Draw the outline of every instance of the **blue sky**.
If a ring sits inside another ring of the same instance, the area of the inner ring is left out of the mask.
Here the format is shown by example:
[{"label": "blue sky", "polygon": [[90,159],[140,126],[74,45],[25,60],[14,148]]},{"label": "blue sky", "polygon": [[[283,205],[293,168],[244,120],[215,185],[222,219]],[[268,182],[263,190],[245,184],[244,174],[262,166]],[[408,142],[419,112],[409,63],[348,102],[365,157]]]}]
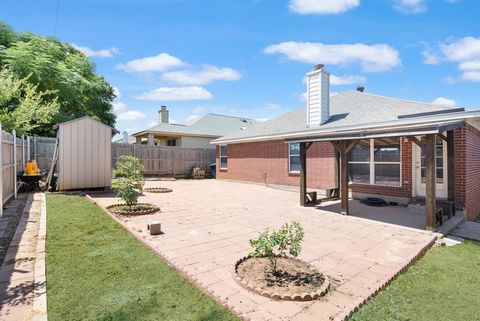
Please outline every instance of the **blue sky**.
[{"label": "blue sky", "polygon": [[235,115],[257,119],[267,119],[304,105],[301,94],[306,90],[302,79],[314,62],[324,63],[333,75],[331,91],[336,92],[353,89],[359,84],[366,85],[366,92],[395,97],[475,108],[480,106],[480,31],[476,13],[480,12],[480,1],[470,0],[214,0],[207,1],[175,0],[0,0],[0,18],[18,30],[53,36],[78,46],[96,62],[98,72],[119,90],[120,95],[115,104],[118,116],[117,128],[131,132],[153,125],[160,105],[168,105],[171,119],[180,123],[191,121],[207,112]]}]

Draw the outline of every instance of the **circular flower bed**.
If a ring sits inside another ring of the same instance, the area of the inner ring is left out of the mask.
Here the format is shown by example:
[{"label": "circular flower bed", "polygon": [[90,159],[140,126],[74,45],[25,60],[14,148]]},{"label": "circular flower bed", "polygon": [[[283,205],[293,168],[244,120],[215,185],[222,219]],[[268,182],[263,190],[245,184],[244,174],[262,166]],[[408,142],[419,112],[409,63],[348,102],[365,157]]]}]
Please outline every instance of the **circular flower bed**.
[{"label": "circular flower bed", "polygon": [[107,210],[114,214],[128,216],[140,215],[151,214],[156,212],[160,210],[159,209],[158,207],[154,205],[145,203],[137,203],[136,205],[130,206],[129,206],[125,204],[117,204],[111,205],[107,207]]},{"label": "circular flower bed", "polygon": [[145,193],[146,192],[153,193],[168,193],[173,191],[172,189],[168,188],[163,188],[160,187],[156,188],[144,188]]},{"label": "circular flower bed", "polygon": [[290,301],[310,301],[325,295],[329,287],[329,281],[327,277],[319,272],[306,262],[294,258],[286,257],[278,257],[277,262],[277,271],[274,275],[271,268],[271,263],[269,259],[265,257],[256,258],[247,256],[241,259],[235,264],[234,277],[238,284],[243,287],[260,295],[274,299]]}]

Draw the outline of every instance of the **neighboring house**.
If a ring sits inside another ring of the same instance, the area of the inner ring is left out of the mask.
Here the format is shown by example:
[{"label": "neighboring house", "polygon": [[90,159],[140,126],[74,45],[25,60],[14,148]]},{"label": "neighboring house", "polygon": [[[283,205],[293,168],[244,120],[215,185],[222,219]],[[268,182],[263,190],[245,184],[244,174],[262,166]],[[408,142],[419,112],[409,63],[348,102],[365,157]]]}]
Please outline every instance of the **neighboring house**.
[{"label": "neighboring house", "polygon": [[374,196],[406,205],[413,200],[426,203],[427,229],[435,229],[439,204],[450,206],[464,212],[470,220],[475,218],[480,212],[480,111],[436,105],[363,93],[364,88],[360,87],[355,91],[346,91],[330,97],[329,88],[329,74],[322,65],[317,65],[307,75],[307,106],[218,139],[213,142],[217,147],[217,178],[258,182],[272,184],[301,186],[300,204],[304,206],[307,201],[307,188],[326,190],[339,188],[342,213],[349,214],[348,197],[349,189],[354,198]]},{"label": "neighboring house", "polygon": [[194,148],[216,148],[210,142],[214,139],[230,134],[230,133],[243,130],[253,125],[255,121],[250,119],[209,113],[199,119],[190,125],[176,124],[169,123],[169,111],[163,105],[159,111],[159,123],[151,128],[132,134],[135,138],[137,144],[144,144],[162,146],[174,146]]}]

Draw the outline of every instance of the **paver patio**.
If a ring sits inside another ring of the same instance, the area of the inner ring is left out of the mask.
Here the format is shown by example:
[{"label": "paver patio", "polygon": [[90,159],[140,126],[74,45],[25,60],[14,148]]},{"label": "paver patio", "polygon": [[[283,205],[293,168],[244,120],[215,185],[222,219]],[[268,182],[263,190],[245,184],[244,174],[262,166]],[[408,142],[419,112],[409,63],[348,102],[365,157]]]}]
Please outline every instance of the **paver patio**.
[{"label": "paver patio", "polygon": [[[186,181],[171,182],[148,181],[145,187],[168,187],[173,189],[173,193],[159,194],[146,193],[139,201],[152,203],[161,207],[161,213],[131,218],[121,218],[125,227],[219,301],[226,305],[245,319],[260,320],[340,320],[390,280],[419,254],[434,242],[436,234],[349,216],[344,216],[314,208],[299,207],[298,193],[270,188],[259,185],[214,180]],[[279,228],[283,223],[298,220],[305,229],[303,249],[300,258],[309,262],[332,279],[332,287],[324,298],[310,302],[279,302],[249,292],[236,284],[231,273],[233,266],[238,259],[250,252],[248,241],[266,228]],[[162,224],[163,235],[149,236],[146,226],[150,220],[159,220]],[[110,195],[92,194],[92,198],[103,207],[119,202]]]}]

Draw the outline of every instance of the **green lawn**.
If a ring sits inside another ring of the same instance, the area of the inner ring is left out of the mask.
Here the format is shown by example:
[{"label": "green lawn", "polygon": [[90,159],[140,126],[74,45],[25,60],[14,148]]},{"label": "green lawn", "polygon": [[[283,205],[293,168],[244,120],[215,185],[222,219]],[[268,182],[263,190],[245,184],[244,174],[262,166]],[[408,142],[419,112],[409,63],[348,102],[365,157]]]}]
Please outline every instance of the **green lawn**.
[{"label": "green lawn", "polygon": [[81,320],[121,321],[126,320],[145,321],[176,320],[180,321],[195,320],[201,321],[232,320],[239,321],[237,317],[202,293],[125,231],[98,208],[82,197],[78,196],[48,195],[47,200],[48,213],[47,218],[48,237],[46,249],[47,253],[47,264],[48,316],[50,321]]},{"label": "green lawn", "polygon": [[419,261],[402,274],[389,286],[368,303],[354,315],[350,321],[480,321],[480,243],[472,242],[465,242],[464,244],[451,247],[436,247],[431,250]]}]

